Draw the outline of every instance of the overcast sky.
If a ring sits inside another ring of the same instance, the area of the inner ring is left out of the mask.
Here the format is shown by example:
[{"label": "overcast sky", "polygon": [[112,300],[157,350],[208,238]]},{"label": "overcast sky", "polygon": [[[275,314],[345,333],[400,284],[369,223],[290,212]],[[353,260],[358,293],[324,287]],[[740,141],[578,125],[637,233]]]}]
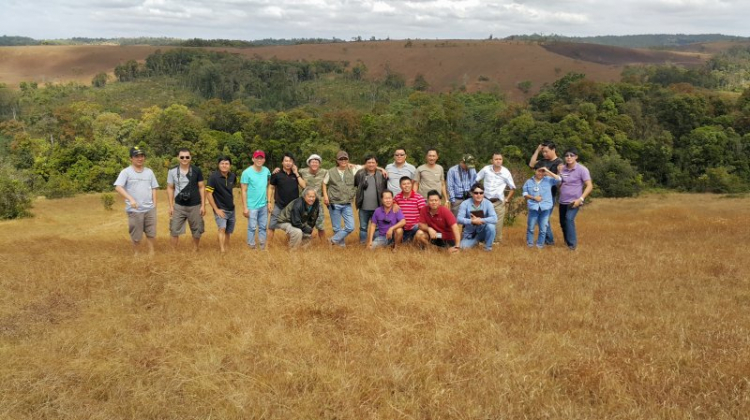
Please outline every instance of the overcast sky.
[{"label": "overcast sky", "polygon": [[750,35],[750,0],[630,0],[610,1],[588,0],[361,0],[46,0],[0,0],[0,35],[18,35],[41,39],[80,37],[130,37],[143,36],[187,38],[221,38],[249,40],[267,38],[338,38],[349,40],[355,36],[398,39],[413,38],[480,38],[537,33],[577,36],[676,33],[694,34],[711,33],[744,36]]}]

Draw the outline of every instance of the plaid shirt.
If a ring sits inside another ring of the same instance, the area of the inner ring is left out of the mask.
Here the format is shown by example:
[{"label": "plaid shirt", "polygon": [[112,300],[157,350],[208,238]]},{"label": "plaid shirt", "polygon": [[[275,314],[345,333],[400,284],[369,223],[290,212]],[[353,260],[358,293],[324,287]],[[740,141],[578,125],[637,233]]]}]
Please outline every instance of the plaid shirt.
[{"label": "plaid shirt", "polygon": [[477,174],[475,168],[469,168],[466,170],[462,170],[459,165],[455,165],[448,170],[447,179],[447,186],[450,202],[454,202],[457,200],[463,200],[465,192],[469,192],[471,187],[475,182],[476,176]]}]

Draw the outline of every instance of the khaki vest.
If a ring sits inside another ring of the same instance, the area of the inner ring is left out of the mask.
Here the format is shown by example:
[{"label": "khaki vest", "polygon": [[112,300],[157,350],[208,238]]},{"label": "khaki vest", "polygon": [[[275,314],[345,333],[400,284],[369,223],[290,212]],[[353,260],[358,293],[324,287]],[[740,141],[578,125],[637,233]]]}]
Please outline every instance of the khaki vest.
[{"label": "khaki vest", "polygon": [[330,203],[333,204],[351,204],[356,194],[356,189],[354,186],[354,175],[351,170],[347,169],[342,178],[338,169],[337,168],[333,168],[328,171],[329,181],[327,185],[327,191]]}]

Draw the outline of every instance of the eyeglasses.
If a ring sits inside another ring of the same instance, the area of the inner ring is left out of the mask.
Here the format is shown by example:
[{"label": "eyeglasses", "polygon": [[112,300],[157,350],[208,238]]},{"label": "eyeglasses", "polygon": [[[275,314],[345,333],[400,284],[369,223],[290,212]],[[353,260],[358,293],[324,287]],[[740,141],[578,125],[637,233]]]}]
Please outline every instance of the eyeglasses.
[{"label": "eyeglasses", "polygon": [[348,161],[349,159],[350,158],[343,157],[336,160],[341,161]]},{"label": "eyeglasses", "polygon": [[569,154],[565,154],[564,157],[576,157],[576,155],[575,154],[567,153]]},{"label": "eyeglasses", "polygon": [[485,193],[482,191],[473,191],[472,194],[477,195],[482,195]]},{"label": "eyeglasses", "polygon": [[189,156],[179,156],[179,159],[182,160],[189,160],[192,158]]},{"label": "eyeglasses", "polygon": [[395,154],[394,155],[394,156],[399,157],[406,156],[406,154],[404,153],[397,153]]}]

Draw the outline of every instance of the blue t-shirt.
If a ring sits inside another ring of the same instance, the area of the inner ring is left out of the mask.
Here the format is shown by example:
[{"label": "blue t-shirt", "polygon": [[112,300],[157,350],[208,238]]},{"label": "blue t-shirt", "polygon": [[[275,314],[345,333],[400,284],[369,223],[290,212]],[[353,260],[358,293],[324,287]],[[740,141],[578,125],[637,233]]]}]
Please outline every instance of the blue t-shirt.
[{"label": "blue t-shirt", "polygon": [[382,206],[375,210],[371,219],[371,223],[375,224],[377,228],[376,236],[386,236],[388,229],[396,224],[400,221],[404,219],[404,215],[400,209],[395,213],[392,208],[389,213],[386,214]]},{"label": "blue t-shirt", "polygon": [[257,209],[267,205],[267,188],[270,176],[271,176],[270,170],[264,166],[260,171],[256,171],[253,165],[243,171],[241,178],[241,184],[247,184],[247,206],[249,210]]}]

